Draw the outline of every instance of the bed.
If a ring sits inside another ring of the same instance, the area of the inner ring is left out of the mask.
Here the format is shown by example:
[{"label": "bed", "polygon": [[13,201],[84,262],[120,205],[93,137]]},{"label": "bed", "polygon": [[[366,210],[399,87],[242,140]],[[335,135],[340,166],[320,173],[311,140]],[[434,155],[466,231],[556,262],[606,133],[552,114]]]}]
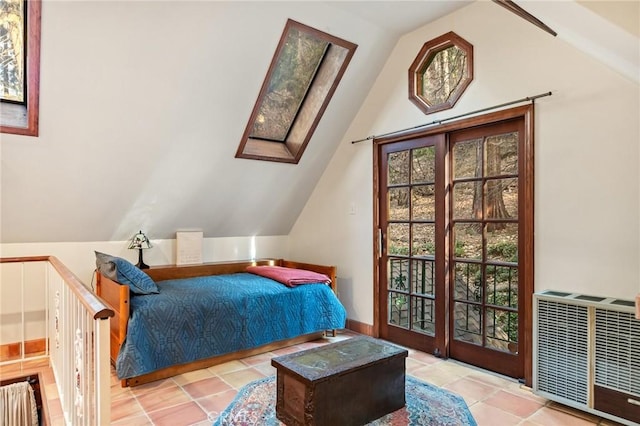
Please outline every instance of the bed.
[{"label": "bed", "polygon": [[[110,357],[123,386],[134,386],[237,359],[320,338],[326,331],[344,328],[347,313],[336,297],[336,267],[288,261],[268,259],[248,262],[214,263],[198,265],[153,267],[145,271],[159,291],[136,295],[137,288],[121,284],[112,274],[96,271],[96,293],[115,310],[115,315],[110,320]],[[247,272],[247,267],[267,265],[322,274],[328,278],[326,283],[288,286],[263,276]]]}]

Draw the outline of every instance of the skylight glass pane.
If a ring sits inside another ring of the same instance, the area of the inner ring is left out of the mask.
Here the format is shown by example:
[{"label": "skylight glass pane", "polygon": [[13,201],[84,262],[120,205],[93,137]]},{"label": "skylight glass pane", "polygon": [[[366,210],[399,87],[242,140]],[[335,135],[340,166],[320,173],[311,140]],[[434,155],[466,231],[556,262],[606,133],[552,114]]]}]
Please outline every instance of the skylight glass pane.
[{"label": "skylight glass pane", "polygon": [[12,101],[21,103],[25,103],[25,76],[24,27],[25,17],[24,2],[21,0],[1,0],[0,7],[2,18],[0,26],[0,98],[4,100]]},{"label": "skylight glass pane", "polygon": [[329,43],[313,34],[304,32],[296,28],[291,28],[288,33],[280,55],[271,75],[266,93],[261,102],[250,136],[252,138],[284,142],[315,76],[317,70],[323,59]]}]

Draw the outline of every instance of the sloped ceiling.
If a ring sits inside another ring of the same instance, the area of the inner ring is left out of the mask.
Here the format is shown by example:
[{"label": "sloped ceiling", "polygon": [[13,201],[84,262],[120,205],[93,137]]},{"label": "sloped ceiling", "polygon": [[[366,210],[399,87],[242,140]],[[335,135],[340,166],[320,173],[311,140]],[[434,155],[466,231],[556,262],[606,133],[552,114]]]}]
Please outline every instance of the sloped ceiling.
[{"label": "sloped ceiling", "polygon": [[558,38],[572,45],[586,54],[607,65],[625,77],[640,84],[640,2],[636,1],[544,1],[524,0],[517,3],[558,32]]},{"label": "sloped ceiling", "polygon": [[[5,243],[127,240],[139,228],[153,239],[174,238],[177,229],[202,229],[206,237],[287,235],[399,36],[467,4],[463,2],[349,2],[141,1],[75,2],[44,0],[42,14],[40,136],[36,138],[2,134],[1,155],[1,241]],[[298,166],[233,158],[281,33],[288,17],[357,44],[358,49]]]},{"label": "sloped ceiling", "polygon": [[[1,171],[0,242],[9,243],[125,240],[140,228],[153,239],[173,238],[177,230],[202,229],[206,237],[287,235],[400,36],[469,4],[461,1],[291,2],[200,1],[76,2],[45,0],[43,4],[39,138],[3,134],[0,147]],[[233,158],[287,17],[358,44],[357,51],[298,166]],[[565,26],[564,17],[547,22],[554,9],[539,9],[540,18],[551,26]],[[521,2],[526,9],[528,4],[557,2]]]}]

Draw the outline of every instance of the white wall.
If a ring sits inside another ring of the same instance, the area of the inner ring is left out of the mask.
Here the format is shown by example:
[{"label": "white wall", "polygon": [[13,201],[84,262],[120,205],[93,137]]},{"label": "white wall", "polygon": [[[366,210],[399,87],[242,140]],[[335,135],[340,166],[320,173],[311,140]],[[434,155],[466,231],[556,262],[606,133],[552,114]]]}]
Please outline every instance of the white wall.
[{"label": "white wall", "polygon": [[[338,269],[340,296],[348,311],[349,318],[369,324],[373,322],[372,150],[371,141],[353,145],[349,141],[417,125],[549,91],[554,94],[535,103],[535,290],[554,289],[629,298],[634,297],[639,287],[640,232],[639,117],[640,90],[637,84],[558,38],[554,38],[490,2],[477,2],[404,36],[396,46],[290,234],[291,252],[303,259],[336,264]],[[425,116],[407,98],[407,71],[424,42],[453,30],[474,46],[474,80],[453,110]]]},{"label": "white wall", "polygon": [[[98,242],[38,243],[14,244],[0,244],[0,257],[12,257],[50,255],[56,256],[88,287],[90,287],[95,267],[95,258],[94,251],[98,251],[128,259],[135,264],[138,259],[138,250],[128,250],[129,241],[102,241]],[[229,261],[262,258],[289,258],[288,236],[256,236],[249,237],[205,238],[203,242],[203,262]],[[153,247],[143,251],[144,262],[149,265],[160,265],[175,264],[175,239],[154,239],[149,234]],[[0,276],[0,280],[4,280],[7,276]]]}]

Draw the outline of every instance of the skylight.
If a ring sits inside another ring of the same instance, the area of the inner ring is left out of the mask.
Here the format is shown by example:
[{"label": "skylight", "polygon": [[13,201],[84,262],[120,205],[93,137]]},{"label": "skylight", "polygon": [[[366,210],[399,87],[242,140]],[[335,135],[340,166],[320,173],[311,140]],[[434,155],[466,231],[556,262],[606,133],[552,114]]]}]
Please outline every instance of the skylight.
[{"label": "skylight", "polygon": [[294,21],[288,20],[235,157],[281,162],[298,163],[352,56],[357,46],[351,43]]}]

